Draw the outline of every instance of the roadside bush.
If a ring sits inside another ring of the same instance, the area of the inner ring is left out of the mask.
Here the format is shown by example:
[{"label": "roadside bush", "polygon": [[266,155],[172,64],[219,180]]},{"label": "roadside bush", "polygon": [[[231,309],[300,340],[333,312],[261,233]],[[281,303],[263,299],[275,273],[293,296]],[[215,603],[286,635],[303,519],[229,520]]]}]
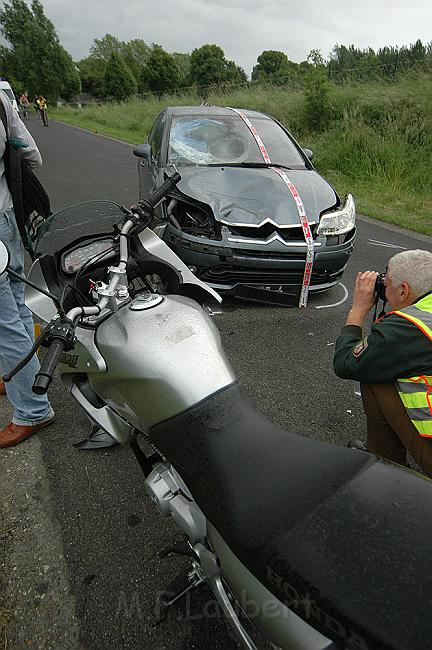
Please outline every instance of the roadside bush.
[{"label": "roadside bush", "polygon": [[331,114],[330,107],[330,85],[326,76],[325,70],[320,67],[315,67],[310,70],[305,77],[305,88],[304,92],[305,98],[305,102],[304,113],[306,126],[312,131],[322,131],[328,126]]}]

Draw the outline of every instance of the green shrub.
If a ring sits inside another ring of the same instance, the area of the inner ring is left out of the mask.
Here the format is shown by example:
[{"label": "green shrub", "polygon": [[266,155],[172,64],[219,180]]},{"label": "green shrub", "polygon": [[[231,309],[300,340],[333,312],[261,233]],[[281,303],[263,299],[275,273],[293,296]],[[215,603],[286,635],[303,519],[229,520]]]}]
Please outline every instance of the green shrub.
[{"label": "green shrub", "polygon": [[313,131],[321,131],[327,127],[330,119],[330,85],[327,79],[325,70],[319,66],[311,69],[305,77],[305,104],[304,113],[306,126]]}]

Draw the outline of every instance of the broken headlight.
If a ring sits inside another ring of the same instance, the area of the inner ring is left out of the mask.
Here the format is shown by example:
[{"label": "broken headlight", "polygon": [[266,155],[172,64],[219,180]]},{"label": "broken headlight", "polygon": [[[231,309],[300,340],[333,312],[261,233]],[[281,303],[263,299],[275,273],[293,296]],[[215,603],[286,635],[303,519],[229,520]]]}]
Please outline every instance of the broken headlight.
[{"label": "broken headlight", "polygon": [[213,239],[220,239],[220,230],[216,222],[210,209],[201,208],[201,206],[193,205],[178,201],[172,210],[172,214],[175,225],[179,226],[182,232],[199,237],[203,237]]},{"label": "broken headlight", "polygon": [[345,199],[343,205],[335,211],[329,212],[322,215],[320,221],[317,231],[317,234],[323,236],[328,236],[345,234],[354,228],[355,224],[356,212],[354,199],[352,195],[348,194]]}]

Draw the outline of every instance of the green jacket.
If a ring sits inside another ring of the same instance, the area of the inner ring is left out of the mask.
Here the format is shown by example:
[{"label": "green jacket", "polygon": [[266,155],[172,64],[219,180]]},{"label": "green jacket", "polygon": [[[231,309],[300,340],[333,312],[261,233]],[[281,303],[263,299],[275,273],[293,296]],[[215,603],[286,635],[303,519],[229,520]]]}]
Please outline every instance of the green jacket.
[{"label": "green jacket", "polygon": [[344,326],[336,342],[333,364],[336,375],[345,379],[352,379],[364,383],[389,383],[394,381],[398,378],[406,378],[421,375],[432,375],[432,343],[416,326],[399,315],[392,314],[373,324],[369,335],[364,338],[361,327],[353,325]]}]

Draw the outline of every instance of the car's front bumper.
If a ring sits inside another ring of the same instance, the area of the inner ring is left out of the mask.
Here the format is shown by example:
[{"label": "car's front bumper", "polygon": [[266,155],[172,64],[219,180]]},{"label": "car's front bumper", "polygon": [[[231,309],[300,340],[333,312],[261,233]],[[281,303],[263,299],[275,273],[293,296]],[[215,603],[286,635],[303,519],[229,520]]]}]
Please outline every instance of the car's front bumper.
[{"label": "car's front bumper", "polygon": [[[296,241],[286,245],[278,240],[265,244],[261,244],[248,240],[243,241],[239,238],[234,242],[226,238],[221,241],[217,241],[191,236],[181,232],[169,225],[165,230],[163,238],[183,261],[189,266],[194,267],[194,271],[198,277],[222,293],[237,294],[237,286],[273,287],[297,287],[302,283],[306,257],[306,245],[304,241]],[[311,291],[324,290],[334,285],[340,280],[354,246],[355,229],[343,237],[340,243],[329,245],[326,238],[316,238],[314,252],[314,263],[310,287]]]}]

